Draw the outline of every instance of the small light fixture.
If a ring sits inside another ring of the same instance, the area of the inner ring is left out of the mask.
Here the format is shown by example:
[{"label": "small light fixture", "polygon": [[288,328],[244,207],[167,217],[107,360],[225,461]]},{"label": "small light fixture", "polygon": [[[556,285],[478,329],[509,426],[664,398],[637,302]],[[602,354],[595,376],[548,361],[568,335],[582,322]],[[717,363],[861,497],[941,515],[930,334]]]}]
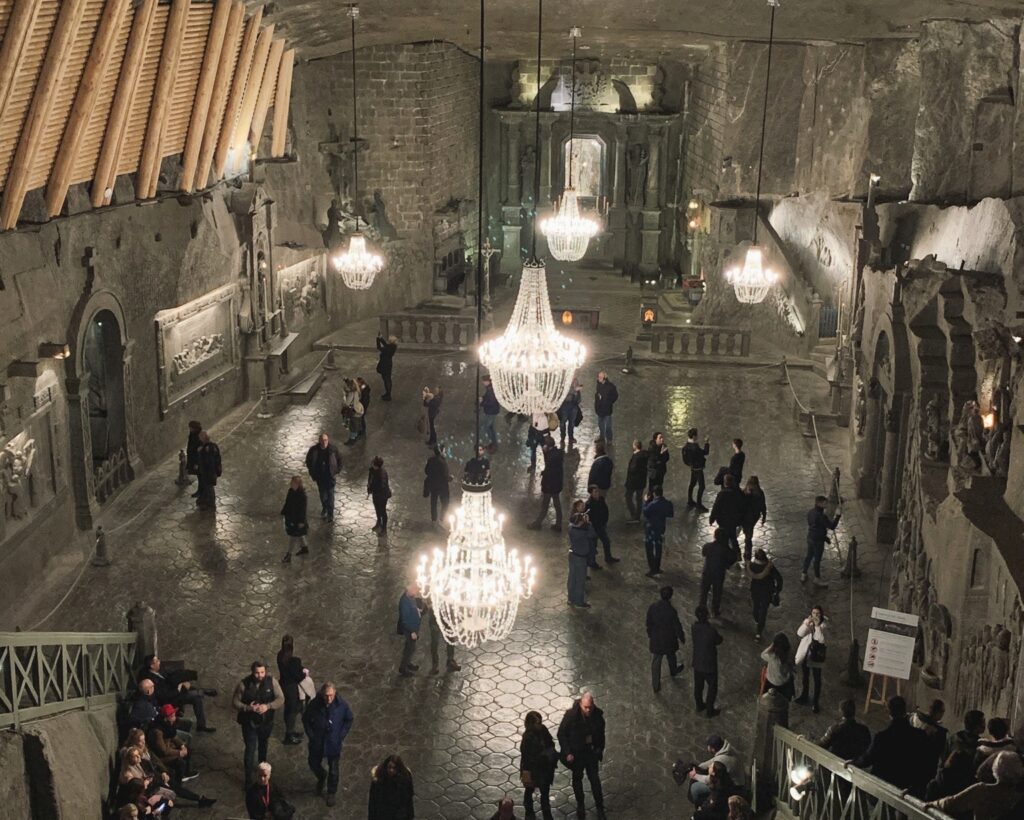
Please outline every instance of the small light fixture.
[{"label": "small light fixture", "polygon": [[806,794],[811,790],[811,784],[813,777],[813,773],[808,766],[801,764],[790,770],[790,778],[792,785],[790,789],[790,797],[796,802],[801,801]]},{"label": "small light fixture", "polygon": [[989,430],[994,429],[996,422],[996,415],[994,411],[991,411],[982,415],[982,420],[984,429]]},{"label": "small light fixture", "polygon": [[566,310],[561,313],[561,321],[563,325],[573,325],[573,316],[572,311]]},{"label": "small light fixture", "polygon": [[47,358],[52,358],[58,360],[67,359],[70,355],[70,348],[68,344],[53,343],[48,342],[39,344],[39,356]]},{"label": "small light fixture", "polygon": [[875,173],[871,173],[869,179],[871,185],[876,186],[881,182],[881,176]]},{"label": "small light fixture", "polygon": [[697,210],[700,206],[699,202],[695,199],[691,199],[688,204],[688,210]]}]

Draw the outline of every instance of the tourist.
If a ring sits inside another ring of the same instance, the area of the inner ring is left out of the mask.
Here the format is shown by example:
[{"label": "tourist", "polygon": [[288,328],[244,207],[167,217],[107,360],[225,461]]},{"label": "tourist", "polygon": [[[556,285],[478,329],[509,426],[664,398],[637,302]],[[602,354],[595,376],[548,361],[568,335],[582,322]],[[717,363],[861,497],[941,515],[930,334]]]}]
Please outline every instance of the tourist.
[{"label": "tourist", "polygon": [[726,767],[721,763],[716,761],[710,765],[707,776],[707,793],[696,805],[693,820],[727,820],[728,814],[728,801],[735,793],[736,787]]},{"label": "tourist", "polygon": [[765,523],[767,513],[765,496],[762,490],[757,476],[750,476],[747,481],[742,492],[743,502],[741,518],[741,525],[745,539],[743,552],[744,564],[749,566],[753,545],[753,531],[759,520],[762,527]]},{"label": "tourist", "polygon": [[160,705],[155,694],[155,686],[153,681],[147,678],[143,678],[138,681],[136,690],[131,697],[128,714],[128,725],[133,728],[147,729],[150,723],[158,717]]},{"label": "tourist", "polygon": [[598,422],[599,436],[611,445],[613,439],[612,418],[615,403],[619,397],[616,386],[608,379],[605,371],[600,371],[597,376],[597,380],[595,392],[595,412]]},{"label": "tourist", "polygon": [[298,546],[296,554],[300,556],[308,554],[309,550],[307,544],[308,522],[307,517],[307,498],[300,475],[296,475],[291,478],[290,486],[280,514],[284,517],[285,532],[289,539],[289,545],[288,550],[282,560],[283,563],[290,563],[292,556],[292,550]]},{"label": "tourist", "polygon": [[150,725],[147,735],[147,743],[155,759],[171,773],[172,783],[184,782],[193,778],[190,769],[191,754],[190,749],[178,734],[175,724],[177,717],[176,708],[169,703],[160,707],[158,716]]},{"label": "tourist", "polygon": [[442,450],[435,446],[431,455],[428,459],[424,468],[425,477],[423,491],[424,497],[429,497],[431,518],[432,523],[435,527],[439,526],[438,508],[440,505],[440,525],[443,530],[450,496],[449,486],[452,479],[447,461]]},{"label": "tourist", "polygon": [[485,453],[485,449],[482,444],[476,444],[474,457],[467,462],[464,468],[464,479],[467,483],[474,484],[485,484],[490,482],[490,462]]},{"label": "tourist", "polygon": [[625,498],[629,516],[628,523],[640,523],[643,503],[643,495],[647,479],[647,466],[648,454],[639,439],[634,439],[631,456],[627,469],[625,484]]},{"label": "tourist", "polygon": [[514,802],[510,796],[506,795],[499,801],[497,811],[491,816],[490,820],[515,820],[514,813]]},{"label": "tourist", "polygon": [[745,782],[745,768],[741,757],[734,747],[720,735],[712,734],[706,739],[706,748],[710,758],[694,767],[689,774],[690,781],[689,792],[690,799],[698,806],[702,805],[712,790],[712,773],[715,766],[721,766],[732,784],[740,786]]},{"label": "tourist", "polygon": [[540,807],[543,820],[553,820],[550,798],[550,791],[558,761],[558,753],[553,739],[542,718],[541,714],[535,711],[530,711],[525,716],[523,733],[520,745],[520,775],[524,790],[524,805],[527,818],[535,817],[533,799],[535,791],[539,792]]},{"label": "tourist", "polygon": [[[188,423],[189,430],[186,447],[186,470],[189,475],[198,475],[199,470],[198,457],[198,451],[201,443],[199,435],[202,430],[202,426],[199,421],[193,420]],[[198,498],[202,489],[197,487],[196,491],[191,494],[191,498]]]},{"label": "tourist", "polygon": [[[308,764],[316,779],[316,795],[323,794],[326,785],[326,806],[334,806],[339,780],[340,759],[344,740],[351,728],[354,718],[352,711],[347,702],[337,695],[336,688],[333,683],[327,682],[322,685],[318,694],[308,705],[303,715],[303,724],[308,740]],[[325,759],[327,763],[327,770],[322,766]]]},{"label": "tourist", "polygon": [[458,671],[462,668],[455,660],[455,645],[445,640],[437,614],[430,599],[421,599],[417,600],[417,606],[421,613],[421,621],[426,620],[428,624],[430,637],[430,647],[432,666],[429,673],[431,676],[439,674],[439,649],[441,644],[445,644],[446,652],[446,671]]},{"label": "tourist", "polygon": [[745,454],[743,451],[743,440],[739,438],[734,438],[732,442],[732,450],[733,450],[728,468],[728,473],[733,476],[735,488],[739,488],[741,485],[742,476],[745,463]]},{"label": "tourist", "polygon": [[1010,820],[1024,816],[1024,791],[1020,788],[1024,778],[1024,766],[1019,755],[1009,751],[1001,751],[995,755],[992,767],[994,783],[978,782],[953,795],[925,804],[925,808],[934,808],[953,816],[965,816],[968,812],[976,820]]},{"label": "tourist", "polygon": [[711,593],[711,615],[717,618],[721,615],[721,602],[724,582],[728,568],[735,562],[735,554],[729,546],[727,533],[721,528],[715,528],[712,542],[703,544],[702,555],[704,560],[700,584],[700,605],[706,608],[708,601],[708,594]]},{"label": "tourist", "polygon": [[855,719],[856,710],[855,703],[852,699],[846,699],[840,705],[840,720],[829,727],[819,742],[821,746],[843,760],[857,759],[866,752],[871,743],[871,733],[868,727]]},{"label": "tourist", "polygon": [[976,768],[981,766],[993,755],[1001,751],[1015,751],[1016,745],[1014,738],[1010,734],[1010,724],[1005,718],[993,717],[987,722],[987,736],[979,739],[974,763]]},{"label": "tourist", "polygon": [[308,676],[300,658],[294,654],[294,641],[291,635],[285,634],[282,639],[281,646],[276,658],[279,674],[279,681],[284,697],[284,713],[285,733],[283,743],[287,745],[299,745],[302,741],[302,734],[297,725],[303,710],[300,685]]},{"label": "tourist", "polygon": [[536,452],[539,447],[543,447],[544,442],[548,435],[549,427],[547,414],[540,412],[532,414],[530,427],[527,432],[526,445],[530,451],[530,464],[527,471],[529,475],[536,471]]},{"label": "tourist", "polygon": [[266,761],[269,741],[272,732],[275,711],[283,707],[285,700],[279,682],[267,674],[267,665],[258,659],[251,664],[249,675],[240,680],[234,691],[232,703],[237,712],[237,720],[241,728],[244,746],[244,769],[246,787],[253,782],[257,763]]},{"label": "tourist", "polygon": [[554,531],[562,531],[562,507],[560,497],[564,484],[564,457],[562,451],[556,447],[552,436],[546,436],[543,444],[544,467],[541,478],[542,506],[536,519],[527,526],[531,529],[540,529],[547,515],[549,507],[553,504],[556,518],[555,523],[550,527]]},{"label": "tourist", "polygon": [[666,525],[666,519],[674,517],[674,508],[672,502],[664,498],[661,486],[654,486],[649,492],[643,508],[643,512],[645,523],[645,551],[649,569],[645,576],[653,578],[661,574],[661,563]]},{"label": "tourist", "polygon": [[709,524],[716,525],[723,530],[734,552],[734,563],[740,559],[740,550],[737,535],[738,528],[742,525],[744,512],[744,497],[738,488],[737,482],[730,472],[723,476],[722,490],[717,493],[709,518]]},{"label": "tourist", "polygon": [[785,634],[780,632],[775,635],[771,643],[761,654],[761,658],[766,664],[763,686],[763,693],[775,690],[787,700],[794,698],[795,690],[794,676],[795,672],[790,641]]},{"label": "tourist", "polygon": [[382,401],[391,401],[393,360],[398,346],[398,338],[393,335],[389,336],[386,341],[382,336],[378,335],[376,339],[376,346],[379,353],[379,358],[376,370],[382,377],[384,391],[381,397]]},{"label": "tourist", "polygon": [[334,496],[336,477],[342,466],[340,454],[336,447],[331,443],[327,432],[321,432],[317,443],[310,447],[307,453],[305,461],[308,473],[317,486],[322,507],[321,518],[329,522],[333,522],[335,501]]},{"label": "tourist", "polygon": [[388,519],[387,504],[392,495],[390,487],[388,474],[384,467],[384,460],[379,456],[375,456],[368,471],[367,490],[367,495],[371,497],[376,516],[376,522],[372,530],[382,537],[386,536]]},{"label": "tourist", "polygon": [[371,782],[369,796],[368,820],[414,820],[414,787],[411,773],[399,755],[390,755],[380,764],[371,770]]},{"label": "tourist", "polygon": [[[139,751],[142,766],[149,776],[169,787],[173,790],[178,800],[195,801],[200,808],[212,807],[217,801],[194,792],[184,786],[184,780],[194,780],[198,775],[188,773],[187,765],[190,758],[186,756],[182,765],[182,757],[175,758],[173,767],[166,767],[158,757],[151,754],[144,732],[140,729],[131,729],[128,734],[124,749],[133,748]],[[180,730],[175,737],[182,735]]]},{"label": "tourist", "polygon": [[722,637],[708,619],[709,615],[706,606],[697,606],[695,610],[695,621],[691,627],[692,665],[694,681],[693,690],[697,713],[704,711],[709,718],[717,716],[720,712],[715,706],[718,687],[718,647],[722,642]]},{"label": "tourist", "polygon": [[[808,616],[797,629],[797,635],[801,639],[796,652],[796,665],[801,668],[802,680],[801,694],[795,699],[795,703],[805,705],[810,701],[812,705],[812,711],[818,713],[820,709],[821,672],[825,661],[828,633],[830,624],[820,605],[815,605]],[[813,672],[814,685],[813,696],[809,698],[809,681]]]},{"label": "tourist", "polygon": [[480,435],[488,434],[490,452],[496,452],[498,445],[498,439],[496,429],[496,420],[501,411],[501,407],[494,390],[492,380],[489,375],[485,375],[483,379],[484,393],[480,398],[480,405],[483,415],[483,423]]},{"label": "tourist", "polygon": [[208,432],[204,430],[199,433],[199,440],[200,444],[196,454],[198,469],[199,496],[196,501],[197,508],[208,510],[213,510],[216,506],[216,488],[217,480],[222,474],[222,464],[220,451],[218,445],[211,441]]},{"label": "tourist", "polygon": [[433,390],[427,387],[423,387],[423,404],[426,410],[427,423],[429,432],[428,438],[425,443],[433,448],[437,443],[437,436],[436,425],[443,401],[443,392],[442,388],[438,386]]},{"label": "tourist", "polygon": [[[682,462],[690,468],[690,479],[688,487],[688,508],[696,508],[700,512],[708,512],[702,501],[706,485],[704,471],[710,450],[709,438],[705,436],[703,445],[697,444],[698,434],[698,428],[689,428],[687,435],[687,442],[682,449]],[[696,500],[694,500],[693,494],[695,487],[697,491]]]},{"label": "tourist", "polygon": [[588,486],[595,485],[600,491],[603,498],[611,487],[614,462],[607,453],[605,441],[598,439],[594,446],[595,458],[591,465],[588,475]]},{"label": "tourist", "polygon": [[360,376],[355,379],[359,394],[359,401],[363,408],[363,412],[359,434],[365,438],[367,426],[366,423],[371,397],[371,389],[367,382]]},{"label": "tourist", "polygon": [[813,563],[815,583],[820,586],[828,586],[821,580],[820,570],[825,544],[829,542],[827,533],[831,530],[835,530],[839,523],[842,514],[837,513],[834,518],[829,518],[825,512],[827,497],[820,495],[815,498],[814,506],[807,514],[808,531],[807,536],[807,551],[803,563],[801,575],[801,582],[806,582],[808,577],[808,570]]},{"label": "tourist", "polygon": [[589,608],[590,604],[586,602],[586,588],[587,570],[594,540],[593,529],[585,512],[575,510],[570,516],[569,536],[568,575],[567,587],[568,591],[568,602],[570,606]]},{"label": "tourist", "polygon": [[867,751],[849,763],[860,768],[870,768],[872,774],[899,789],[908,791],[915,797],[922,797],[931,774],[928,768],[929,750],[928,739],[924,732],[911,726],[908,719],[905,699],[899,695],[888,698],[887,707],[891,719],[888,726],[875,734]]},{"label": "tourist", "polygon": [[941,724],[945,711],[945,705],[942,699],[933,699],[930,704],[927,712],[916,710],[910,715],[910,722],[912,726],[925,732],[932,750],[931,771],[931,777],[935,776],[946,755],[948,740],[948,730]]},{"label": "tourist", "polygon": [[728,812],[726,820],[754,820],[753,812],[750,805],[746,799],[739,795],[733,795],[728,798]]},{"label": "tourist", "polygon": [[985,716],[980,710],[970,710],[964,715],[963,728],[950,737],[948,753],[935,777],[928,785],[925,796],[931,800],[952,795],[965,789],[974,782],[976,771],[975,759],[981,736],[986,727]]},{"label": "tourist", "polygon": [[246,807],[250,820],[275,820],[292,817],[295,813],[294,809],[285,799],[283,794],[275,782],[271,780],[272,766],[266,762],[262,762],[257,766],[255,782],[246,790]]},{"label": "tourist", "polygon": [[216,690],[201,687],[195,684],[198,674],[194,670],[178,669],[164,673],[161,658],[156,655],[148,655],[143,658],[143,669],[139,677],[150,680],[154,683],[156,700],[160,705],[171,704],[178,708],[192,706],[196,721],[196,731],[212,734],[216,729],[207,724],[205,712],[205,695],[216,696]]},{"label": "tourist", "polygon": [[761,640],[770,606],[778,606],[781,602],[780,597],[783,586],[783,580],[781,574],[763,549],[758,548],[754,553],[752,561],[746,567],[750,580],[750,593],[753,618],[755,622],[755,640]]},{"label": "tourist", "polygon": [[[143,762],[141,749],[132,745],[127,745],[119,751],[121,762],[118,776],[119,794],[123,795],[125,786],[135,779],[142,782],[147,796],[157,796],[168,801],[173,801],[175,797],[174,791],[167,786],[170,780],[166,773],[158,774],[150,764],[146,766]],[[119,804],[129,800],[120,799]]]},{"label": "tourist", "polygon": [[158,794],[150,794],[145,781],[140,779],[131,779],[118,789],[117,802],[122,805],[118,813],[126,817],[132,817],[137,818],[141,816],[150,817],[156,811],[162,816],[169,816],[172,812],[174,801]]},{"label": "tourist", "polygon": [[577,818],[583,818],[586,814],[582,781],[585,773],[589,782],[597,814],[598,820],[605,820],[603,794],[599,770],[605,747],[605,723],[602,711],[596,705],[591,692],[584,692],[565,713],[557,732],[561,761],[572,771],[572,786],[577,806]]},{"label": "tourist", "polygon": [[582,388],[578,379],[574,377],[570,389],[557,410],[558,426],[560,436],[559,447],[564,448],[567,436],[570,451],[575,443],[575,429],[582,421]]},{"label": "tourist", "polygon": [[646,616],[646,629],[649,640],[649,648],[652,655],[652,686],[655,693],[659,693],[661,686],[661,669],[663,659],[667,658],[670,675],[674,678],[683,671],[683,665],[678,662],[676,655],[680,645],[685,643],[685,634],[677,612],[671,601],[674,591],[672,586],[661,587],[659,600],[649,606]]},{"label": "tourist", "polygon": [[[596,541],[600,541],[603,547],[604,557],[607,564],[619,563],[620,559],[612,555],[610,538],[607,530],[610,514],[603,493],[597,485],[592,485],[588,488],[589,494],[586,507],[587,513],[594,531]],[[592,564],[596,567],[596,542]]]},{"label": "tourist", "polygon": [[665,442],[663,433],[655,432],[648,447],[648,488],[652,489],[656,486],[664,486],[664,481],[667,471],[667,465],[670,458],[669,448]]},{"label": "tourist", "polygon": [[360,399],[360,391],[354,378],[344,378],[341,401],[342,402],[341,413],[349,429],[349,436],[345,443],[348,446],[354,445],[362,433],[364,409]]},{"label": "tourist", "polygon": [[399,674],[404,677],[410,677],[419,669],[418,665],[412,663],[418,640],[422,616],[421,612],[418,606],[419,588],[417,584],[412,583],[407,586],[400,599],[398,609],[398,634],[403,636],[404,640],[399,669]]}]

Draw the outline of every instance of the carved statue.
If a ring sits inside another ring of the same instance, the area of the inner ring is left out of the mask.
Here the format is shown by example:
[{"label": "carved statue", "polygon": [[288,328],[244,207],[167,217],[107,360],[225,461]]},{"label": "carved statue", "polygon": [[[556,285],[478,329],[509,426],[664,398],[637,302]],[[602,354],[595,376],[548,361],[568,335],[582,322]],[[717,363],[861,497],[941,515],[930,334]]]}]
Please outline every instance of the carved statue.
[{"label": "carved statue", "polygon": [[948,666],[952,628],[952,619],[947,607],[932,601],[925,616],[922,621],[925,638],[925,654],[921,677],[923,682],[930,688],[940,689],[944,687]]},{"label": "carved statue", "polygon": [[532,197],[534,192],[535,180],[536,153],[535,147],[531,144],[526,144],[520,158],[520,188],[524,200]]},{"label": "carved statue", "polygon": [[36,451],[36,441],[30,438],[20,445],[13,441],[9,442],[0,453],[0,494],[3,500],[4,518],[8,520],[23,518],[27,514],[28,494],[28,483]]},{"label": "carved statue", "polygon": [[1008,473],[1012,435],[1012,426],[1007,423],[1003,423],[992,432],[986,445],[985,452],[985,459],[991,473],[995,476],[1006,479]]},{"label": "carved statue", "polygon": [[926,430],[925,453],[928,459],[939,460],[942,445],[941,424],[938,400],[937,396],[928,401],[925,409],[926,423]]},{"label": "carved statue", "polygon": [[383,198],[381,189],[375,189],[373,193],[373,203],[371,207],[368,223],[377,233],[383,239],[392,240],[397,238],[397,232],[392,223],[388,220],[386,212],[386,204]]},{"label": "carved statue", "polygon": [[981,454],[984,448],[985,440],[984,427],[980,412],[980,407],[976,401],[970,400],[964,404],[956,436],[959,467],[976,472],[980,471],[982,466],[982,459]]},{"label": "carved statue", "polygon": [[864,430],[866,422],[867,404],[867,396],[864,383],[858,379],[856,409],[856,434],[860,436],[864,435]]},{"label": "carved statue", "polygon": [[629,147],[627,155],[627,173],[628,195],[627,206],[642,207],[647,184],[649,153],[645,145],[637,143]]},{"label": "carved statue", "polygon": [[341,240],[341,223],[343,218],[343,214],[341,210],[337,199],[332,199],[331,204],[327,211],[327,224],[322,234],[323,238],[324,246],[329,249],[333,248],[340,244]]}]

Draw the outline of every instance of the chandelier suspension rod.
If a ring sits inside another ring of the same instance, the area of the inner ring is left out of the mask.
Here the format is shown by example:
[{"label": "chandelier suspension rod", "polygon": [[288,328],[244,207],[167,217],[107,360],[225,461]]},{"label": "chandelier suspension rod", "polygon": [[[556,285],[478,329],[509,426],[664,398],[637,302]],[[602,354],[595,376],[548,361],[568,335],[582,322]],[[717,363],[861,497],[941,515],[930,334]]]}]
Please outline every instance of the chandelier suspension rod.
[{"label": "chandelier suspension rod", "polygon": [[536,250],[537,242],[540,191],[541,169],[540,120],[541,68],[542,40],[542,16],[543,0],[538,0],[538,34],[537,57],[537,88],[535,102],[535,159],[534,182],[534,209],[532,233],[531,262],[538,262]]},{"label": "chandelier suspension rod", "polygon": [[[485,228],[483,218],[484,176],[484,92],[485,18],[485,0],[480,0],[480,40],[478,138],[478,227],[477,250],[476,291],[476,304],[477,342],[479,344],[482,334],[483,307],[482,300],[483,264],[483,236]],[[480,412],[481,362],[478,354],[476,367],[475,445],[473,457],[476,458],[476,449],[480,444]]]},{"label": "chandelier suspension rod", "polygon": [[775,15],[779,0],[767,0],[771,7],[769,39],[767,61],[762,122],[755,203],[755,215],[753,239],[753,244],[757,244],[758,227],[760,211],[760,199],[766,129],[769,87],[772,62]]},{"label": "chandelier suspension rod", "polygon": [[576,28],[572,28],[572,44],[571,81],[572,85],[571,92],[570,123],[569,152],[568,175],[568,183],[566,187],[574,187],[572,171],[573,171],[574,139],[574,119],[576,88],[575,83],[576,61],[576,51],[577,41]]},{"label": "chandelier suspension rod", "polygon": [[359,231],[358,175],[358,155],[359,151],[357,109],[356,45],[356,19],[358,15],[358,5],[354,5],[350,7],[351,29],[351,55],[352,77],[352,123],[353,135],[351,139],[353,150],[353,187],[352,191],[353,199],[352,205],[356,218],[356,232]]}]

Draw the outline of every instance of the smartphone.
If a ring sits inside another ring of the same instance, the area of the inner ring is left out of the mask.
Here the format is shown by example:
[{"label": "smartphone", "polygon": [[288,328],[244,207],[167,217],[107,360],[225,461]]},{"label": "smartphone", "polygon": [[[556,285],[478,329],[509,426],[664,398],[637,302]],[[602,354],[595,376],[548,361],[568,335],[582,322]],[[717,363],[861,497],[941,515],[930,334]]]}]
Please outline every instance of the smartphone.
[{"label": "smartphone", "polygon": [[168,803],[166,799],[164,799],[152,807],[152,815],[158,815],[163,814],[166,810],[168,806]]}]

